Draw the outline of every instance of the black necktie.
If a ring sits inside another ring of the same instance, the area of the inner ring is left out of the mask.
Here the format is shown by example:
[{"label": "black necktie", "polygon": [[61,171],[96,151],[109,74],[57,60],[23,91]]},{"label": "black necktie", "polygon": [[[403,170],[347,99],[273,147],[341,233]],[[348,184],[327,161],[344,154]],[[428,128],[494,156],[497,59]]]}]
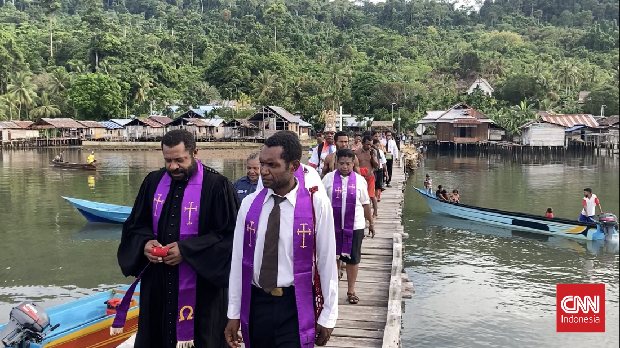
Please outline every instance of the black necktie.
[{"label": "black necktie", "polygon": [[286,198],[274,195],[272,195],[274,202],[273,208],[268,218],[268,222],[266,230],[263,251],[263,256],[260,274],[259,277],[259,285],[266,292],[270,292],[277,287],[278,265],[278,250],[280,226],[280,203],[286,199]]}]

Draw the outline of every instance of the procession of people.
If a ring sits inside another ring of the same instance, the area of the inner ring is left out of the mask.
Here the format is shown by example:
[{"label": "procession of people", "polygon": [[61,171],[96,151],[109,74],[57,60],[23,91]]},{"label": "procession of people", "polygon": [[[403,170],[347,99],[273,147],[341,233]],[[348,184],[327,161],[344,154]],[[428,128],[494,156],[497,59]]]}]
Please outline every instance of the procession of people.
[{"label": "procession of people", "polygon": [[[117,260],[124,275],[137,277],[125,296],[131,298],[137,283],[142,282],[138,330],[132,339],[132,345],[137,348],[240,347],[242,343],[247,347],[281,348],[322,346],[327,344],[338,319],[338,287],[343,274],[341,267],[346,271],[347,303],[354,305],[365,300],[355,289],[361,257],[362,242],[375,236],[374,224],[378,215],[377,194],[390,184],[392,164],[398,152],[389,132],[385,144],[366,133],[351,141],[347,133],[336,131],[334,118],[327,118],[322,140],[312,151],[308,166],[301,163],[303,150],[297,134],[282,130],[267,139],[260,153],[250,155],[246,161],[246,175],[233,184],[226,178],[197,159],[198,152],[193,136],[185,130],[173,130],[164,135],[161,144],[165,167],[146,176],[129,217],[124,225]],[[111,330],[113,334],[122,333],[127,307],[121,304]]]}]

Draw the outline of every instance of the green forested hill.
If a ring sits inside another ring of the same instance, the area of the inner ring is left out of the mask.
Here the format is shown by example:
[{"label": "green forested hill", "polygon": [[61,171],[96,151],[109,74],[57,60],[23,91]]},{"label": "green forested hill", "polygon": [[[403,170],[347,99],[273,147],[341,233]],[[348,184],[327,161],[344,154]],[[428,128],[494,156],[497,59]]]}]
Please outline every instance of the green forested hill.
[{"label": "green forested hill", "polygon": [[[618,114],[618,0],[485,0],[478,11],[432,0],[390,0],[380,3],[340,0],[85,0],[0,0],[0,119],[30,119],[43,116],[61,116],[85,119],[103,119],[131,114],[142,115],[174,103],[186,107],[204,104],[215,99],[237,99],[244,103],[280,105],[291,111],[298,111],[311,121],[322,109],[344,107],[345,112],[388,119],[392,103],[396,103],[406,125],[411,125],[428,110],[444,109],[463,100],[512,129],[538,109],[567,113],[586,112],[598,114],[603,103],[607,114]],[[496,90],[492,99],[476,93],[467,97],[462,92],[478,75],[487,79]],[[584,104],[576,103],[578,91],[592,91]]]}]

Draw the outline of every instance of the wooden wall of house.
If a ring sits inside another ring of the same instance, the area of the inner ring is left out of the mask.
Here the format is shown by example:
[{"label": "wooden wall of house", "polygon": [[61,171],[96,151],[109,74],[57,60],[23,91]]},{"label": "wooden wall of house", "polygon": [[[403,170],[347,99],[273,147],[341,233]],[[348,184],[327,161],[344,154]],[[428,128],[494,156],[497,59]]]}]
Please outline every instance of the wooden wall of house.
[{"label": "wooden wall of house", "polygon": [[534,123],[523,129],[521,139],[522,145],[531,146],[565,146],[565,132],[564,127],[546,123]]},{"label": "wooden wall of house", "polygon": [[488,130],[489,128],[487,123],[479,124],[475,125],[475,127],[466,127],[471,129],[471,137],[461,137],[459,133],[460,132],[459,127],[455,127],[454,124],[446,123],[436,123],[436,141],[462,142],[466,142],[487,141],[489,134]]}]

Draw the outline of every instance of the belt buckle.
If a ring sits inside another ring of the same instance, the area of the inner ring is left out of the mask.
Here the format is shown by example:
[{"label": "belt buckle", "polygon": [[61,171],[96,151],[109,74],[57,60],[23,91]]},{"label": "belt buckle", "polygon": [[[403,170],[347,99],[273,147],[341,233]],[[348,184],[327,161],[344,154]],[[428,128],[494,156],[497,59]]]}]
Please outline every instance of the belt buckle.
[{"label": "belt buckle", "polygon": [[277,288],[275,288],[269,293],[273,296],[279,297],[283,296],[283,289],[279,287]]}]

